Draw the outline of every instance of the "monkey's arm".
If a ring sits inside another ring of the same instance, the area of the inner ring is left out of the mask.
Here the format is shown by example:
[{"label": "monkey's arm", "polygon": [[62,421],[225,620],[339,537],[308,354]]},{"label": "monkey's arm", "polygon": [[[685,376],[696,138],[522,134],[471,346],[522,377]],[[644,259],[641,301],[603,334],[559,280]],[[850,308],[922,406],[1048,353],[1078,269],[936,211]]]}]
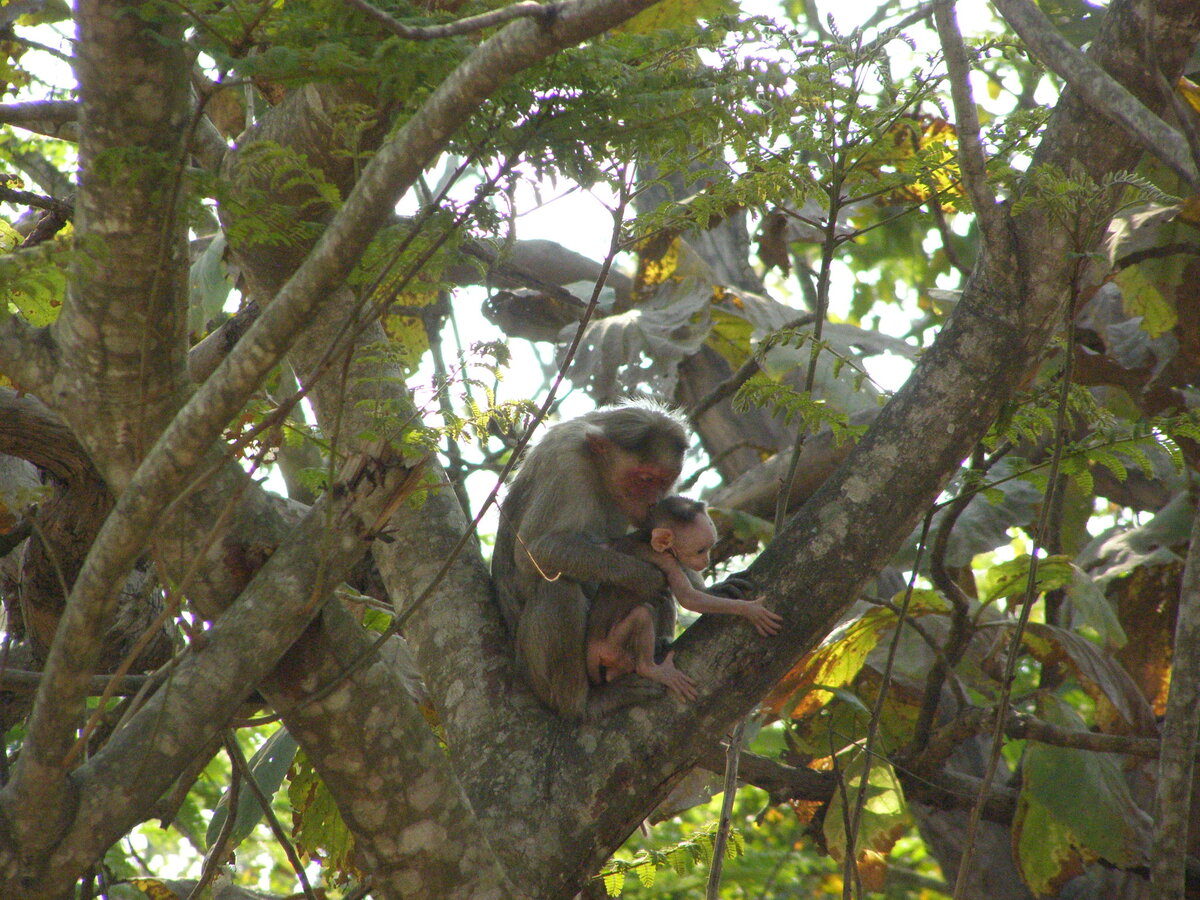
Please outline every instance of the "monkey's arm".
[{"label": "monkey's arm", "polygon": [[765,607],[761,599],[744,600],[719,597],[698,589],[689,579],[688,575],[673,558],[665,557],[671,564],[662,563],[672,594],[685,609],[702,614],[728,614],[741,616],[747,619],[761,635],[768,636],[778,632],[783,621],[781,616]]},{"label": "monkey's arm", "polygon": [[614,549],[583,534],[559,532],[541,536],[528,545],[528,557],[518,562],[526,570],[536,570],[541,577],[552,581],[557,575],[578,582],[588,582],[615,586],[643,600],[648,600],[661,592],[667,585],[665,576],[657,567],[634,556]]}]

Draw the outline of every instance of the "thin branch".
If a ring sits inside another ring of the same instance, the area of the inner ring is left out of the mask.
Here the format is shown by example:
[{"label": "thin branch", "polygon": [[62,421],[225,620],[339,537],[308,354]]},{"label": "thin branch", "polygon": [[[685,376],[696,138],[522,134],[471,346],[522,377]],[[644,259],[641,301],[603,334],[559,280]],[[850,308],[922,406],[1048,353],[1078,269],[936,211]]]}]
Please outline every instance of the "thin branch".
[{"label": "thin branch", "polygon": [[[694,404],[686,412],[693,422],[718,403],[732,396],[754,375],[761,371],[761,360],[752,355],[732,376],[719,384]],[[815,317],[811,314],[806,314],[785,324],[782,329],[796,329],[813,323]]]},{"label": "thin branch", "polygon": [[[962,491],[946,510],[940,522],[931,548],[930,565],[930,577],[934,584],[951,604],[951,626],[942,655],[936,659],[927,676],[921,707],[914,729],[912,744],[918,753],[922,750],[929,737],[940,701],[941,692],[945,679],[961,659],[973,633],[970,618],[970,600],[950,575],[945,565],[945,557],[954,526],[974,497],[970,492]],[[976,448],[970,472],[982,466],[981,449]]]},{"label": "thin branch", "polygon": [[[0,689],[19,693],[35,692],[43,677],[41,672],[15,669],[5,667],[0,673]],[[126,675],[117,680],[110,694],[121,695],[133,695],[149,680],[150,676],[142,675]],[[88,683],[89,694],[96,696],[103,694],[113,683],[113,677],[105,674],[91,677]]]},{"label": "thin branch", "polygon": [[1043,13],[1027,0],[996,0],[995,4],[1005,19],[1042,64],[1061,77],[1073,89],[1077,91],[1089,107],[1107,116],[1122,126],[1151,153],[1155,155],[1195,190],[1200,190],[1200,175],[1185,137],[1152,112],[1128,90],[1057,32]]},{"label": "thin branch", "polygon": [[915,559],[903,599],[897,614],[897,623],[890,643],[875,702],[873,706],[863,747],[863,773],[860,779],[846,834],[846,850],[843,880],[844,896],[848,896],[849,887],[852,882],[850,875],[855,874],[852,869],[857,863],[857,842],[860,823],[864,812],[873,760],[874,747],[883,713],[883,708],[890,690],[894,665],[904,625],[908,618],[908,612],[916,581],[919,576],[921,559],[925,549],[933,514],[930,510],[925,516]]},{"label": "thin branch", "polygon": [[1199,508],[1194,519],[1189,550],[1182,582],[1175,635],[1171,679],[1163,728],[1155,806],[1153,851],[1151,855],[1151,900],[1169,900],[1184,896],[1185,862],[1187,851],[1194,761],[1200,724],[1200,512]]},{"label": "thin branch", "polygon": [[899,36],[905,28],[930,17],[934,11],[935,2],[926,2],[899,20],[880,32],[878,36],[863,47],[862,54],[866,56],[872,56],[885,45]]},{"label": "thin branch", "polygon": [[718,827],[714,842],[711,865],[706,892],[706,900],[718,900],[724,861],[731,826],[733,803],[737,789],[739,761],[747,719],[742,719],[734,726],[727,749],[724,776],[722,804]]},{"label": "thin branch", "polygon": [[[292,843],[288,838],[272,807],[271,799],[257,782],[237,741],[236,734],[232,731],[227,731],[224,740],[226,752],[233,766],[241,776],[258,804],[276,840],[283,850],[296,874],[306,900],[315,900],[315,896],[302,863]],[[235,817],[236,808],[232,804],[227,808],[230,819]]]},{"label": "thin branch", "polygon": [[1015,739],[1028,739],[1054,746],[1103,753],[1116,753],[1148,758],[1160,757],[1160,741],[1154,738],[1071,730],[1019,713],[1010,713],[1005,724],[1005,734]]},{"label": "thin branch", "polygon": [[[794,799],[824,802],[832,797],[835,786],[835,780],[831,773],[818,771],[804,767],[791,766],[773,759],[742,750],[739,757],[738,780],[742,783],[752,785],[766,791],[775,805]],[[727,745],[709,744],[704,748],[697,762],[702,767],[716,774],[725,772]]]},{"label": "thin branch", "polygon": [[554,5],[543,5],[532,0],[524,0],[513,5],[441,25],[421,26],[411,26],[403,23],[364,0],[344,0],[350,5],[361,11],[388,30],[406,39],[425,41],[472,33],[520,18],[542,17],[548,22],[555,16],[556,9]]},{"label": "thin branch", "polygon": [[65,219],[69,220],[74,214],[73,204],[48,196],[26,191],[11,188],[0,185],[0,201],[7,202],[15,205],[32,207],[50,211]]},{"label": "thin branch", "polygon": [[[996,706],[999,711],[992,733],[990,750],[977,804],[971,809],[963,852],[959,864],[955,885],[954,900],[960,900],[965,895],[971,863],[975,848],[974,843],[985,798],[990,789],[1001,761],[1003,730],[1015,682],[1021,643],[1037,595],[1038,550],[1046,544],[1047,530],[1056,490],[1060,487],[1059,475],[1064,452],[1069,417],[1068,398],[1073,376],[1073,354],[1067,352],[1061,378],[1054,434],[1054,445],[1049,469],[1047,495],[1044,499],[1032,543],[1028,576],[1024,596],[1008,650],[1002,684]],[[1078,299],[1078,262],[1071,286],[1073,292],[1066,313],[1067,326],[1066,347],[1074,347],[1076,336],[1075,305]]]},{"label": "thin branch", "polygon": [[78,127],[79,105],[74,101],[32,101],[0,104],[0,124],[13,125],[35,133],[64,140],[75,141],[78,137]]},{"label": "thin branch", "polygon": [[1006,230],[1004,217],[987,179],[986,160],[980,136],[980,125],[969,81],[969,62],[951,0],[938,0],[934,5],[934,15],[946,62],[955,114],[960,166],[962,181],[973,206],[986,242],[1003,241]]},{"label": "thin branch", "polygon": [[227,798],[227,814],[216,838],[203,861],[200,877],[185,900],[197,900],[219,872],[219,866],[230,849],[229,845],[236,819],[236,811],[239,803],[242,780],[241,772],[234,766],[231,775],[231,782]]}]

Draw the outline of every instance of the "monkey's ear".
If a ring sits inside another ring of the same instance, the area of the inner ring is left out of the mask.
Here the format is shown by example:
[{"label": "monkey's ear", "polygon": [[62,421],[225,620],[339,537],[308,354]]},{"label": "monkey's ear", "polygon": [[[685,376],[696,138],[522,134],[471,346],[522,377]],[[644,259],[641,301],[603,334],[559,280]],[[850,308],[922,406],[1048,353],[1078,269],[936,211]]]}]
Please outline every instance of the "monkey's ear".
[{"label": "monkey's ear", "polygon": [[674,534],[669,528],[659,527],[651,530],[650,546],[657,552],[665,552],[670,549],[673,543]]},{"label": "monkey's ear", "polygon": [[589,450],[593,453],[599,456],[604,456],[611,452],[614,446],[612,441],[606,437],[602,430],[594,426],[590,426],[585,433],[585,439]]}]

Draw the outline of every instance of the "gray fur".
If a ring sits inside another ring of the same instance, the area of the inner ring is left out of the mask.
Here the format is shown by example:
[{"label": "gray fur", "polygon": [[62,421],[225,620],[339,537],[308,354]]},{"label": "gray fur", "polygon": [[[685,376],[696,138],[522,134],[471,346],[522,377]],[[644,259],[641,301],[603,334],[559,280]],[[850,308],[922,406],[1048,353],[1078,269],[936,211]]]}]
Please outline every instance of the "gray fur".
[{"label": "gray fur", "polygon": [[655,566],[609,546],[628,531],[630,523],[604,488],[603,467],[610,462],[596,457],[588,446],[588,434],[598,432],[627,453],[643,461],[681,462],[688,436],[678,417],[660,407],[642,403],[602,408],[551,427],[525,457],[511,483],[503,504],[491,567],[501,611],[515,640],[518,665],[539,698],[565,718],[582,719],[589,698],[585,656],[589,597],[598,585],[611,585],[641,599],[652,600],[665,586],[665,579]]}]

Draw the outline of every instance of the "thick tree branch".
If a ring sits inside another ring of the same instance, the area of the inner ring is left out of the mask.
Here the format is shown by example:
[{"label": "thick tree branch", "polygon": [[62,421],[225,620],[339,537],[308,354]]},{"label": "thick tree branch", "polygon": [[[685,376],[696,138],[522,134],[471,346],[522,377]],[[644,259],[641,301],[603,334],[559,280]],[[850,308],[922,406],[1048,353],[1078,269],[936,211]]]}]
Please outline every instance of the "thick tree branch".
[{"label": "thick tree branch", "polygon": [[1151,855],[1151,900],[1173,900],[1184,895],[1194,764],[1200,720],[1200,513],[1198,509],[1194,520],[1187,559],[1182,581],[1174,644],[1171,679],[1164,722],[1156,792],[1153,851]]},{"label": "thick tree branch", "polygon": [[71,204],[55,198],[34,193],[0,186],[0,200],[9,203],[19,206],[27,206],[54,212],[64,220],[69,220],[73,214],[73,208]]},{"label": "thick tree branch", "polygon": [[[130,469],[146,427],[156,427],[155,415],[172,405],[172,379],[152,398],[147,395],[144,369],[148,350],[158,365],[169,368],[173,339],[181,339],[182,281],[170,278],[172,254],[184,252],[182,218],[174,216],[174,193],[143,170],[121,169],[119,178],[97,161],[115,148],[136,145],[146,151],[147,166],[161,176],[174,160],[186,95],[172,85],[185,71],[181,16],[166,14],[150,23],[105,0],[81,0],[76,12],[80,36],[77,63],[82,101],[94,104],[96,126],[81,135],[81,188],[76,207],[78,241],[93,234],[104,239],[106,252],[85,260],[83,252],[72,262],[72,287],[61,315],[52,328],[59,344],[57,390],[48,392],[106,477]],[[16,840],[34,855],[52,844],[74,808],[66,764],[90,677],[99,665],[105,633],[122,584],[138,551],[123,558],[99,587],[88,576],[87,562],[77,579],[50,653],[13,781],[17,809],[54,808],[58,816],[11,818]],[[129,103],[130,96],[151,86],[157,102]],[[126,304],[126,316],[111,316],[118,303]]]},{"label": "thick tree branch", "polygon": [[15,456],[31,462],[62,480],[69,481],[84,473],[95,472],[90,459],[62,419],[33,396],[19,394],[10,388],[0,387],[0,453]]},{"label": "thick tree branch", "polygon": [[[469,764],[468,787],[489,829],[510,828],[513,855],[521,854],[525,871],[561,867],[570,847],[583,846],[580,871],[625,837],[647,805],[661,798],[699,754],[702,743],[718,739],[837,621],[861,587],[886,562],[990,424],[1000,406],[1023,381],[1059,322],[1071,282],[1078,236],[1100,235],[1111,210],[1088,210],[1069,236],[1048,210],[1033,203],[1014,221],[1010,239],[982,255],[950,320],[852,454],[761,555],[748,573],[763,587],[767,603],[786,617],[782,633],[766,642],[736,623],[703,617],[677,641],[676,663],[699,684],[700,697],[686,707],[665,698],[611,714],[604,722],[566,733],[559,722],[536,722],[537,710],[510,730],[511,741],[492,741]],[[1097,179],[1129,168],[1139,153],[1122,129],[1067,94],[1049,123],[1034,163],[1067,170],[1075,166]],[[1092,51],[1138,95],[1157,97],[1155,83],[1127,38],[1146,20],[1142,0],[1113,0]],[[1176,77],[1200,30],[1200,8],[1190,1],[1158,2],[1153,34],[1167,78]],[[531,787],[525,770],[512,771],[518,738],[555,763],[542,785]],[[540,796],[554,796],[557,803],[535,822],[519,814]],[[596,746],[611,747],[611,764],[597,764]],[[628,752],[646,764],[635,769],[618,763]],[[523,819],[520,831],[511,831],[513,818]]]},{"label": "thick tree branch", "polygon": [[[39,893],[24,896],[52,896],[53,891],[136,822],[219,729],[247,692],[270,672],[350,566],[366,548],[384,512],[419,484],[419,479],[388,451],[376,456],[354,458],[344,468],[337,483],[266,562],[235,605],[215,622],[203,641],[178,664],[167,689],[158,691],[90,761],[72,774],[78,787],[78,806],[70,826],[49,856],[37,861]],[[416,789],[425,792],[419,803],[414,794],[379,797],[380,813],[414,823],[413,828],[428,828],[435,818],[446,834],[465,834],[473,818],[420,714],[412,704],[400,699],[394,675],[383,701],[393,713],[403,712],[405,725],[398,729],[392,716],[384,718],[396,732],[363,749],[385,755],[392,765],[412,766],[422,776]],[[392,870],[381,875],[380,888],[396,892],[406,873],[433,865],[435,856],[443,859],[443,884],[451,886],[436,896],[486,896],[504,891],[502,877],[490,862],[486,842],[476,837],[477,856],[468,867],[473,874],[464,879],[462,845],[449,841],[433,847],[412,841],[391,858]],[[10,822],[45,813],[19,784],[20,766],[16,778],[1,796]],[[314,674],[300,661],[275,676],[293,692]],[[336,696],[325,701],[336,706],[347,699]],[[318,705],[310,715],[330,715]],[[352,820],[357,809],[347,809]]]},{"label": "thick tree branch", "polygon": [[996,7],[1042,64],[1061,77],[1084,98],[1088,105],[1119,123],[1151,153],[1157,156],[1195,190],[1200,188],[1200,178],[1186,138],[1165,122],[1103,68],[1061,36],[1042,12],[1027,0],[996,0]]}]

